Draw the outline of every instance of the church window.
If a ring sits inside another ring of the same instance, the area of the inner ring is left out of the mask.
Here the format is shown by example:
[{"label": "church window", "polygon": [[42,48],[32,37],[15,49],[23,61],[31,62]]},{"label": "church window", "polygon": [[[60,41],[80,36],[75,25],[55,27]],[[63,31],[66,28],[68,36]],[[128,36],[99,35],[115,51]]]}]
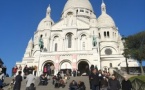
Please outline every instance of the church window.
[{"label": "church window", "polygon": [[101,38],[101,34],[99,32],[99,38]]},{"label": "church window", "polygon": [[82,46],[84,51],[85,49],[85,43],[84,41],[82,45],[84,46]]},{"label": "church window", "polygon": [[80,10],[80,12],[84,12],[84,10]]},{"label": "church window", "polygon": [[110,63],[110,67],[112,67],[112,63]]},{"label": "church window", "polygon": [[67,15],[73,15],[73,12],[68,12]]},{"label": "church window", "polygon": [[114,36],[114,31],[113,33],[113,38]]},{"label": "church window", "polygon": [[68,48],[70,48],[72,47],[72,35],[73,34],[69,33],[67,35],[67,42],[68,46],[67,44]]},{"label": "church window", "polygon": [[106,32],[104,32],[104,37],[106,37]]},{"label": "church window", "polygon": [[109,31],[107,31],[107,37],[109,37]]},{"label": "church window", "polygon": [[55,43],[55,51],[57,51],[57,43]]},{"label": "church window", "polygon": [[86,13],[89,13],[89,11],[86,11]]},{"label": "church window", "polygon": [[76,13],[78,13],[78,10],[76,10]]}]

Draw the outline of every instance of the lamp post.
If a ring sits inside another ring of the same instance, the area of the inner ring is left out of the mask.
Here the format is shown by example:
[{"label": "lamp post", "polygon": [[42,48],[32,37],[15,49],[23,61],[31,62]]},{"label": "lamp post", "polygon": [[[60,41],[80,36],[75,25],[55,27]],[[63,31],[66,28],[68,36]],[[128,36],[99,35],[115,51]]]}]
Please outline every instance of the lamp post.
[{"label": "lamp post", "polygon": [[129,69],[127,60],[128,58],[127,52],[128,48],[126,46],[126,36],[125,38],[123,35],[122,40],[124,47],[124,55],[126,63],[126,71],[128,75],[129,73]]}]

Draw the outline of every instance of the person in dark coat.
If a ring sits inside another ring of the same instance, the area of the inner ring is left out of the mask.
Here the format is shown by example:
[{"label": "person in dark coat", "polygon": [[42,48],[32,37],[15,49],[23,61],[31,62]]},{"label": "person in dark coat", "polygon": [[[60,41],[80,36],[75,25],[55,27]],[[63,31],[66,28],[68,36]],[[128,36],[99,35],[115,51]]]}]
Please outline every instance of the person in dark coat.
[{"label": "person in dark coat", "polygon": [[102,81],[101,79],[100,87],[101,89],[99,90],[107,90],[108,88],[108,82],[106,77],[103,77]]},{"label": "person in dark coat", "polygon": [[109,80],[109,89],[112,90],[119,90],[121,87],[120,83],[113,74],[112,76],[112,79]]},{"label": "person in dark coat", "polygon": [[36,88],[34,84],[35,83],[31,83],[30,88],[29,86],[28,90],[36,90]]},{"label": "person in dark coat", "polygon": [[77,82],[74,80],[73,79],[69,86],[69,90],[77,90],[78,86],[77,87]]},{"label": "person in dark coat", "polygon": [[96,69],[94,69],[92,75],[91,73],[90,77],[91,82],[92,90],[99,90],[99,75]]},{"label": "person in dark coat", "polygon": [[86,87],[84,83],[85,82],[79,81],[78,85],[78,89],[76,90],[86,90]]},{"label": "person in dark coat", "polygon": [[131,80],[127,80],[129,79],[125,76],[123,81],[122,82],[122,90],[131,90],[132,89],[132,85],[130,81]]},{"label": "person in dark coat", "polygon": [[21,74],[23,72],[19,71],[17,76],[15,78],[15,82],[14,89],[12,90],[20,90],[21,88],[22,77]]}]

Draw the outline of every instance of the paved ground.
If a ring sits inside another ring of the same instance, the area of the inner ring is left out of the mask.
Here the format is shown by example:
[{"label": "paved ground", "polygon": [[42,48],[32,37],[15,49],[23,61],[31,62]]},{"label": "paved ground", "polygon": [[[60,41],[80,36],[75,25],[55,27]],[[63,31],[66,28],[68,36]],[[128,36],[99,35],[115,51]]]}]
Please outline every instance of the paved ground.
[{"label": "paved ground", "polygon": [[[86,88],[86,90],[90,90],[89,87],[90,89],[89,85],[89,81],[88,76],[80,76],[78,77],[71,77],[71,79],[67,81],[66,87],[64,88],[54,88],[54,86],[52,84],[52,79],[50,80],[48,85],[46,86],[40,86],[38,85],[39,81],[39,79],[37,79],[35,84],[36,86],[36,90],[69,90],[68,87],[69,89],[69,84],[72,80],[76,80],[78,83],[78,81],[82,81],[85,82]],[[26,82],[27,81],[23,80],[21,90],[25,90]],[[6,78],[5,81],[7,83],[9,83],[10,82],[12,78]],[[4,90],[7,90],[7,87],[5,87]]]}]

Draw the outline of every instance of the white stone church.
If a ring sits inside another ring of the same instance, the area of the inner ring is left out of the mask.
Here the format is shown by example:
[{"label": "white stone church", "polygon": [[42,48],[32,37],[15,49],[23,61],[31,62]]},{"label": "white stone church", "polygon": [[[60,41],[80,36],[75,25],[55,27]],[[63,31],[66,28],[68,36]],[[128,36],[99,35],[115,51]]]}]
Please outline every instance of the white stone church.
[{"label": "white stone church", "polygon": [[[46,12],[46,16],[39,24],[36,31],[35,31],[33,39],[30,39],[30,40],[26,49],[22,62],[17,62],[16,64],[17,66],[21,65],[23,68],[26,64],[28,66],[32,66],[36,65],[38,68],[39,73],[38,74],[42,73],[44,66],[48,64],[52,65],[52,63],[55,67],[55,72],[58,72],[60,70],[67,69],[71,69],[71,70],[75,69],[80,70],[84,70],[86,66],[97,65],[98,69],[107,69],[111,67],[117,68],[120,67],[126,67],[125,59],[122,54],[124,49],[124,47],[121,38],[122,38],[114,21],[112,17],[107,14],[107,10],[106,6],[104,2],[102,2],[101,7],[102,14],[98,17],[96,16],[92,6],[89,0],[67,0],[67,1],[62,12],[62,14],[59,21],[55,23],[51,17],[51,10],[50,5],[47,9]],[[128,60],[129,67],[138,67],[138,63],[134,60]],[[40,48],[40,43],[44,47]]]}]

